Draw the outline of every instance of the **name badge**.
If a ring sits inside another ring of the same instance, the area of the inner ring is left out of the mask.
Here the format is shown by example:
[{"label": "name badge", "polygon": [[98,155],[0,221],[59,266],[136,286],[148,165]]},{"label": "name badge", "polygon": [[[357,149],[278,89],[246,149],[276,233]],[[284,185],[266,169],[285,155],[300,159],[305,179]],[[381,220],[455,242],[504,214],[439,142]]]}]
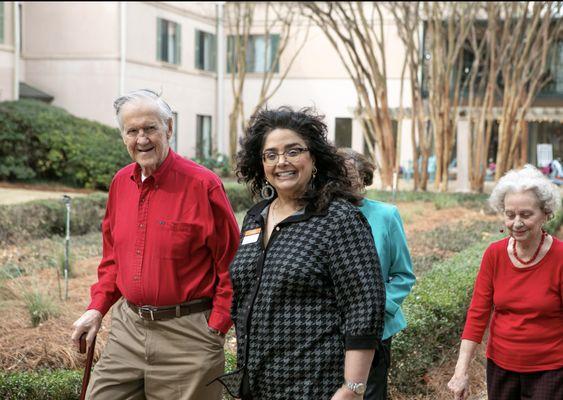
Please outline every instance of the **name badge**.
[{"label": "name badge", "polygon": [[253,243],[257,242],[260,235],[261,229],[262,228],[257,228],[255,229],[249,230],[244,232],[244,237],[242,243],[242,245]]}]

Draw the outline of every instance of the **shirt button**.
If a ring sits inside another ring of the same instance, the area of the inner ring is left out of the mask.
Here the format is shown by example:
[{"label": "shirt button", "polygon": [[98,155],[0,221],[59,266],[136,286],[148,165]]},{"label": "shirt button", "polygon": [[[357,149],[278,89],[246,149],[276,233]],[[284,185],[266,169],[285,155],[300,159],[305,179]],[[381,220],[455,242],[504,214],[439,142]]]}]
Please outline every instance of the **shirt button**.
[{"label": "shirt button", "polygon": [[142,228],[143,228],[143,224],[139,224],[139,227]]},{"label": "shirt button", "polygon": [[279,231],[280,229],[280,228],[278,225],[276,228],[276,231]]},{"label": "shirt button", "polygon": [[139,255],[141,254],[141,251],[140,250],[136,250],[136,254]]},{"label": "shirt button", "polygon": [[137,281],[141,278],[137,275],[133,276],[133,281]]}]

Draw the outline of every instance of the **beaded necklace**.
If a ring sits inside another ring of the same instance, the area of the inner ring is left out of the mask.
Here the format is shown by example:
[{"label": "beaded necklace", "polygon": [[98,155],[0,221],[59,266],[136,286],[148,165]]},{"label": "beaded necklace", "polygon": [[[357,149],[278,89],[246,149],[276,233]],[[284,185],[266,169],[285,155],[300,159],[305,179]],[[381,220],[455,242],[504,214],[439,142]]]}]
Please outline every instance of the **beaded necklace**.
[{"label": "beaded necklace", "polygon": [[537,257],[541,249],[547,235],[544,231],[542,234],[540,242],[538,246],[531,259],[527,261],[525,261],[522,259],[518,257],[516,247],[516,240],[513,239],[513,245],[512,247],[514,256],[518,262],[519,262],[524,265],[528,265],[532,263]]}]

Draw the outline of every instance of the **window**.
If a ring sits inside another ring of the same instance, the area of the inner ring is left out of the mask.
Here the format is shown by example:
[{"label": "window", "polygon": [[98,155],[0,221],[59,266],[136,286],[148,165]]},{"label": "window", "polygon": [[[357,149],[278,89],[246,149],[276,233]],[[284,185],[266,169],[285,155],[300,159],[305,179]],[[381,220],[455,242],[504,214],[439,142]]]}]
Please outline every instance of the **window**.
[{"label": "window", "polygon": [[350,148],[352,145],[352,118],[335,118],[335,147],[346,147]]},{"label": "window", "polygon": [[195,36],[195,68],[207,71],[216,71],[216,36],[213,34],[197,30],[196,29]]},{"label": "window", "polygon": [[[255,73],[270,71],[279,72],[279,61],[274,64],[279,45],[279,34],[268,35],[268,44],[266,44],[266,35],[250,35],[248,39],[246,54],[246,72]],[[234,66],[236,68],[236,36],[228,36],[228,63],[227,68],[228,72],[232,72]]]},{"label": "window", "polygon": [[1,2],[0,0],[0,43],[4,43],[4,2]]},{"label": "window", "polygon": [[201,159],[211,157],[212,151],[212,123],[211,116],[197,115],[196,140],[196,157]]},{"label": "window", "polygon": [[177,111],[172,113],[173,125],[173,134],[171,139],[169,143],[170,148],[175,152],[177,152],[177,147],[178,139],[177,134],[178,136],[178,115]]},{"label": "window", "polygon": [[563,93],[563,41],[557,41],[552,45],[548,60],[548,66],[549,82],[545,85],[541,91],[542,94],[559,94]]},{"label": "window", "polygon": [[157,18],[157,60],[166,62],[172,64],[181,64],[181,26],[177,23],[166,20],[165,19]]}]

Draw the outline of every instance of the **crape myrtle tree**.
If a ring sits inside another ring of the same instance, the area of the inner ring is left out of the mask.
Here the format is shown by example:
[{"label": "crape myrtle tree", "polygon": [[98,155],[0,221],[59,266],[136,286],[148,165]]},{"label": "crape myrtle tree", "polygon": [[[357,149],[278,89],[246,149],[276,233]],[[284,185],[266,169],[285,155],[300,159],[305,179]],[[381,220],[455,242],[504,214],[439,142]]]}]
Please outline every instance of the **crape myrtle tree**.
[{"label": "crape myrtle tree", "polygon": [[[247,82],[246,78],[249,72],[256,76],[260,76],[260,89],[256,103],[252,105],[253,113],[265,105],[279,89],[305,44],[308,36],[308,26],[298,21],[299,9],[295,4],[280,2],[226,2],[225,7],[225,22],[228,35],[227,65],[230,78],[233,102],[229,116],[229,154],[232,161],[235,157],[239,132],[244,132],[247,123],[244,111],[244,90]],[[255,43],[257,37],[263,45],[263,51],[255,52]]]},{"label": "crape myrtle tree", "polygon": [[391,188],[394,168],[397,154],[393,132],[387,84],[387,56],[385,46],[384,6],[376,2],[365,3],[359,2],[305,2],[301,4],[302,13],[320,28],[337,53],[356,89],[358,105],[357,112],[361,119],[365,142],[371,156],[375,161],[376,149],[378,156],[376,162],[379,167],[383,188]]}]

